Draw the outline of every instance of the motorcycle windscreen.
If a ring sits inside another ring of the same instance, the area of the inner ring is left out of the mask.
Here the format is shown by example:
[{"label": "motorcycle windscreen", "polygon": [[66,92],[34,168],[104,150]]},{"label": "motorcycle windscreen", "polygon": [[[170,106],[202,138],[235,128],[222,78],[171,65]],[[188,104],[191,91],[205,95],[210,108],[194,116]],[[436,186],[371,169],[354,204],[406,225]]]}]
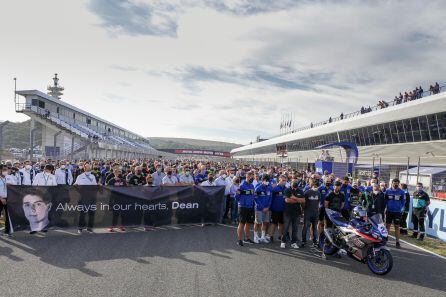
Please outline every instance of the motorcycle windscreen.
[{"label": "motorcycle windscreen", "polygon": [[387,229],[386,228],[381,214],[376,214],[369,218],[369,219],[372,224],[378,229],[382,236],[387,237],[388,235]]}]

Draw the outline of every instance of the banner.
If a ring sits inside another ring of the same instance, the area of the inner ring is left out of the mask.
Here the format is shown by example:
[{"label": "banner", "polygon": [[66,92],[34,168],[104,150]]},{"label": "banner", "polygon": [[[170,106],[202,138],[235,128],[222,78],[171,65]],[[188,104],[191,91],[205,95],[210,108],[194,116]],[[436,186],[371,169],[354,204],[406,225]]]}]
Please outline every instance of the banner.
[{"label": "banner", "polygon": [[67,228],[98,228],[124,226],[153,226],[201,223],[217,223],[221,220],[224,198],[224,186],[214,187],[185,186],[175,187],[143,187],[73,186],[40,187],[28,186],[16,186],[8,185],[8,209],[12,230],[42,231],[52,227]]},{"label": "banner", "polygon": [[441,200],[431,199],[428,207],[428,211],[425,224],[426,228],[426,233],[431,236],[438,238],[446,242],[446,201]]}]

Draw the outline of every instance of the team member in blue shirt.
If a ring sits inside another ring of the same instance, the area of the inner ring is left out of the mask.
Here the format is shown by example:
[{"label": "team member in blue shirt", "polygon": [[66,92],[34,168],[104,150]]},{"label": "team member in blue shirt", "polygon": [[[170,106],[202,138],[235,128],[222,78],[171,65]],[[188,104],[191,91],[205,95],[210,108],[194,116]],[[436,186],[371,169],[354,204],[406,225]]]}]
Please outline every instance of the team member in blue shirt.
[{"label": "team member in blue shirt", "polygon": [[[269,242],[266,236],[267,227],[270,220],[270,213],[269,211],[271,203],[271,191],[272,189],[269,183],[270,179],[269,175],[263,173],[261,183],[258,184],[255,189],[255,196],[254,200],[255,206],[255,214],[254,237],[254,243],[261,243],[259,242],[267,243]],[[261,237],[258,236],[258,232],[261,226]]]},{"label": "team member in blue shirt", "polygon": [[343,208],[341,211],[342,216],[346,219],[349,220],[350,218],[350,194],[352,187],[349,183],[349,178],[350,177],[346,176],[343,178],[342,185],[340,190],[344,195],[345,199]]},{"label": "team member in blue shirt", "polygon": [[287,178],[284,174],[279,177],[279,182],[272,190],[272,200],[270,209],[271,211],[271,222],[270,227],[269,238],[271,242],[274,240],[274,235],[276,224],[278,227],[279,240],[282,240],[281,236],[283,232],[283,223],[284,221],[283,214],[285,206],[284,193],[286,186]]},{"label": "team member in blue shirt", "polygon": [[333,192],[333,187],[331,184],[331,178],[329,177],[325,177],[325,184],[320,186],[318,189],[321,195],[320,200],[319,208],[318,227],[318,233],[319,235],[323,232],[324,228],[325,213],[325,209],[324,205],[325,199],[332,190]]},{"label": "team member in blue shirt", "polygon": [[400,222],[405,202],[405,192],[399,188],[400,181],[396,178],[392,180],[392,187],[385,191],[386,213],[386,227],[388,231],[393,222],[395,230],[396,245],[397,249],[401,247],[399,242],[400,236]]},{"label": "team member in blue shirt", "polygon": [[[254,187],[252,183],[253,179],[253,173],[249,171],[246,175],[246,179],[242,182],[239,188],[236,193],[235,198],[238,204],[238,217],[239,223],[237,233],[238,240],[237,244],[241,246],[245,243],[250,244],[255,243],[250,239],[249,234],[250,224],[254,223],[253,222],[254,214],[254,199],[255,191]],[[242,236],[244,230],[246,240],[242,241]]]}]

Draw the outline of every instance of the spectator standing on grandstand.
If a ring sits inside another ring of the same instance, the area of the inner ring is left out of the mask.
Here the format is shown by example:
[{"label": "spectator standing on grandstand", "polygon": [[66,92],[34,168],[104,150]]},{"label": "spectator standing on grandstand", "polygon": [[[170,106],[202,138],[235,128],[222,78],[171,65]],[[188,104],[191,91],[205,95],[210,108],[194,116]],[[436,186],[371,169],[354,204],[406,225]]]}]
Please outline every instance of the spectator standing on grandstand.
[{"label": "spectator standing on grandstand", "polygon": [[[250,238],[249,234],[250,226],[253,222],[254,214],[254,208],[253,210],[254,202],[254,186],[252,185],[253,175],[251,172],[248,172],[246,176],[246,180],[242,182],[239,188],[236,193],[235,198],[238,204],[238,212],[239,224],[237,230],[237,237],[238,241],[237,244],[242,247],[244,243],[252,244],[254,243]],[[243,231],[245,235],[245,239],[242,241]]]},{"label": "spectator standing on grandstand", "polygon": [[55,175],[57,184],[60,185],[72,185],[73,181],[73,177],[70,169],[66,167],[66,161],[61,161],[59,162],[59,166],[55,171]]},{"label": "spectator standing on grandstand", "polygon": [[185,167],[184,170],[183,174],[180,175],[179,180],[181,184],[189,185],[193,185],[194,183],[194,179],[192,175],[189,167]]},{"label": "spectator standing on grandstand", "polygon": [[52,165],[48,164],[44,166],[44,168],[43,172],[37,173],[33,181],[33,186],[57,186],[56,178],[52,173],[52,172],[54,168]]},{"label": "spectator standing on grandstand", "polygon": [[165,177],[165,174],[166,173],[162,172],[162,168],[161,164],[156,164],[155,168],[155,172],[152,174],[153,186],[158,186],[162,185],[163,178]]},{"label": "spectator standing on grandstand", "polygon": [[4,232],[5,234],[10,235],[10,231],[9,218],[7,208],[7,188],[6,177],[8,173],[8,171],[6,165],[0,164],[0,216],[3,210],[4,210],[5,229]]},{"label": "spectator standing on grandstand", "polygon": [[392,187],[386,190],[385,194],[386,208],[386,227],[388,231],[393,223],[395,229],[396,247],[401,248],[399,240],[400,238],[400,224],[402,212],[405,202],[405,192],[399,188],[399,179],[396,178],[392,180]]},{"label": "spectator standing on grandstand", "polygon": [[425,235],[425,219],[427,211],[427,207],[429,206],[430,202],[430,198],[428,194],[423,190],[423,184],[419,181],[416,186],[416,190],[413,194],[412,211],[412,220],[414,227],[413,233],[412,237],[416,239],[419,233],[419,240],[422,241]]},{"label": "spectator standing on grandstand", "polygon": [[31,162],[32,161],[26,160],[24,163],[24,167],[18,171],[20,171],[21,180],[21,184],[24,185],[32,185],[35,175],[36,177],[36,172],[33,168]]},{"label": "spectator standing on grandstand", "polygon": [[75,185],[96,185],[98,184],[96,178],[91,172],[91,165],[88,163],[86,163],[84,172],[77,176],[76,180],[74,184]]},{"label": "spectator standing on grandstand", "polygon": [[166,167],[166,174],[162,180],[162,185],[165,186],[172,186],[178,183],[179,182],[177,178],[173,175],[173,171],[171,167]]}]

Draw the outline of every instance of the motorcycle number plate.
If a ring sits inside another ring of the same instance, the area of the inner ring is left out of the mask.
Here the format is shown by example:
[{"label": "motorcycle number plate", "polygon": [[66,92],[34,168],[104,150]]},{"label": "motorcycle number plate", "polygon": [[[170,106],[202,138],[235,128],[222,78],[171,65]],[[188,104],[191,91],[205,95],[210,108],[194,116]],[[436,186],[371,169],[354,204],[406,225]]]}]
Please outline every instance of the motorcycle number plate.
[{"label": "motorcycle number plate", "polygon": [[378,224],[378,229],[383,236],[387,237],[388,235],[387,229],[386,228],[384,224],[382,223],[380,224]]}]

